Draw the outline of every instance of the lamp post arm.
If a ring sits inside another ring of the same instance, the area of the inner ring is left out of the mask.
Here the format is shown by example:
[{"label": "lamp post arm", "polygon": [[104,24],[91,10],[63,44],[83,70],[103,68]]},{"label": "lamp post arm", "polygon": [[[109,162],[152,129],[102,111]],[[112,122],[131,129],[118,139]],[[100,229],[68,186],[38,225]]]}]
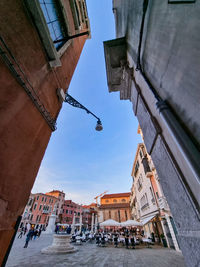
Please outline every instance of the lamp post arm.
[{"label": "lamp post arm", "polygon": [[100,122],[100,118],[99,118],[93,113],[85,107],[70,95],[67,93],[66,93],[64,102],[66,102],[71,105],[78,108],[85,110],[87,113],[92,115],[93,116]]}]

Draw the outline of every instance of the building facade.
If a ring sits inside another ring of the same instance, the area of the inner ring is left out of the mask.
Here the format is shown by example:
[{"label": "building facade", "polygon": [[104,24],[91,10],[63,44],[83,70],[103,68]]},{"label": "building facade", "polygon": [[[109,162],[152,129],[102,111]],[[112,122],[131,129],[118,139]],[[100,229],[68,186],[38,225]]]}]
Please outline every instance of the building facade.
[{"label": "building facade", "polygon": [[76,224],[80,223],[80,217],[82,213],[82,206],[78,204],[77,204],[71,200],[65,200],[63,205],[62,206],[61,221],[62,223],[66,223],[71,225],[73,223],[73,219],[75,215],[75,222]]},{"label": "building facade", "polygon": [[64,203],[65,199],[65,193],[62,191],[57,190],[53,190],[53,191],[46,193],[46,195],[53,196],[58,199],[55,213],[55,215],[60,215],[57,218],[57,222],[59,219],[59,217],[62,212],[62,207]]},{"label": "building facade", "polygon": [[200,95],[199,87],[200,77],[197,70],[200,66],[200,39],[195,37],[199,35],[200,25],[199,21],[200,1],[161,1],[139,0],[133,1],[113,0],[113,11],[115,19],[116,39],[104,42],[106,68],[109,92],[120,91],[120,99],[130,100],[133,107],[133,112],[137,117],[143,133],[145,146],[155,165],[165,195],[170,206],[177,229],[177,237],[187,265],[192,266],[198,266],[200,261],[199,251],[200,247],[200,208],[200,166],[199,162],[200,156],[200,119],[197,115]]},{"label": "building facade", "polygon": [[[85,0],[33,1],[26,0],[22,1],[2,0],[0,4],[0,74],[1,86],[0,102],[1,108],[0,115],[1,119],[0,126],[0,159],[1,165],[0,172],[0,245],[1,249],[0,256],[0,264],[2,263],[11,239],[19,223],[21,215],[27,202],[40,165],[52,132],[56,129],[56,121],[62,106],[62,99],[56,92],[66,92],[68,88],[74,71],[87,38],[90,38],[90,30],[88,14]],[[16,194],[9,194],[12,190]]]},{"label": "building facade", "polygon": [[31,194],[31,195],[23,213],[21,222],[20,227],[22,227],[29,223],[35,227],[37,229],[41,227],[45,229],[48,224],[49,218],[51,214],[58,214],[58,209],[59,199],[53,196],[41,193],[37,193],[35,194]]},{"label": "building facade", "polygon": [[154,241],[161,243],[163,235],[165,236],[167,243],[168,247],[176,249],[178,251],[180,250],[178,245],[177,238],[175,233],[177,232],[168,204],[162,190],[157,173],[151,158],[147,153],[145,145],[142,143],[138,144],[138,145],[133,165],[132,174],[133,182],[131,198],[131,212],[133,220],[138,220],[143,223],[144,227],[144,233],[146,237],[153,237]]},{"label": "building facade", "polygon": [[127,191],[127,193],[107,194],[100,198],[100,205],[98,208],[98,222],[100,223],[106,220],[111,219],[112,219],[118,222],[123,222],[130,219],[130,197],[131,193]]},{"label": "building facade", "polygon": [[[62,207],[61,219],[61,223],[66,224],[64,223],[71,225],[73,224],[73,222],[78,225],[79,224],[82,222],[82,229],[91,229],[92,223],[92,218],[95,214],[96,217],[97,212],[95,211],[94,207],[96,204],[94,203],[90,205],[80,205],[76,203],[71,200],[65,200],[65,201]],[[92,217],[93,212],[94,214]]]}]

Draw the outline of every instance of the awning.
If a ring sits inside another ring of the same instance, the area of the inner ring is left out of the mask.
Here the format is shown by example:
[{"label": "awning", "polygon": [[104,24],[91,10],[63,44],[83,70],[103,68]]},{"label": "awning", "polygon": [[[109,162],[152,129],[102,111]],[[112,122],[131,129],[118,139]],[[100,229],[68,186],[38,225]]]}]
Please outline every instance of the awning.
[{"label": "awning", "polygon": [[143,225],[147,224],[150,220],[154,218],[157,214],[150,216],[145,218],[142,220],[141,221]]}]

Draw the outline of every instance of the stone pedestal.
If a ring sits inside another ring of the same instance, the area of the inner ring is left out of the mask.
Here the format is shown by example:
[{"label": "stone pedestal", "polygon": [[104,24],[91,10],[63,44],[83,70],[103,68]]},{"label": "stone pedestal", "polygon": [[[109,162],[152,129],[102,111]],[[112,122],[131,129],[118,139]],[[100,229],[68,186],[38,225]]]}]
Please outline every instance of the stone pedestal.
[{"label": "stone pedestal", "polygon": [[49,219],[49,221],[48,225],[46,229],[47,230],[42,233],[46,234],[53,234],[55,231],[55,224],[56,218],[57,216],[53,214],[52,214]]},{"label": "stone pedestal", "polygon": [[72,246],[70,244],[70,239],[71,235],[68,235],[54,234],[53,238],[53,242],[51,246],[48,246],[48,247],[41,250],[41,253],[46,254],[59,254],[72,253],[76,251],[76,249]]}]

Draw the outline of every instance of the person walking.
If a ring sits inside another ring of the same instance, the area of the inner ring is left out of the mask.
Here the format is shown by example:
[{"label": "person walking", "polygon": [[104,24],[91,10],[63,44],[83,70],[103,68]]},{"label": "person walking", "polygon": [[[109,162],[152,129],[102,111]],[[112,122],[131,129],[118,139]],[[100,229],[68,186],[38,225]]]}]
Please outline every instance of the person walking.
[{"label": "person walking", "polygon": [[33,233],[33,240],[35,240],[38,235],[38,232],[36,228]]},{"label": "person walking", "polygon": [[38,239],[40,236],[42,231],[41,227],[38,232]]},{"label": "person walking", "polygon": [[22,238],[23,233],[23,229],[22,227],[18,236],[18,238]]},{"label": "person walking", "polygon": [[30,229],[26,237],[26,239],[24,247],[25,248],[29,247],[28,246],[28,244],[33,234],[33,230],[31,229]]}]

